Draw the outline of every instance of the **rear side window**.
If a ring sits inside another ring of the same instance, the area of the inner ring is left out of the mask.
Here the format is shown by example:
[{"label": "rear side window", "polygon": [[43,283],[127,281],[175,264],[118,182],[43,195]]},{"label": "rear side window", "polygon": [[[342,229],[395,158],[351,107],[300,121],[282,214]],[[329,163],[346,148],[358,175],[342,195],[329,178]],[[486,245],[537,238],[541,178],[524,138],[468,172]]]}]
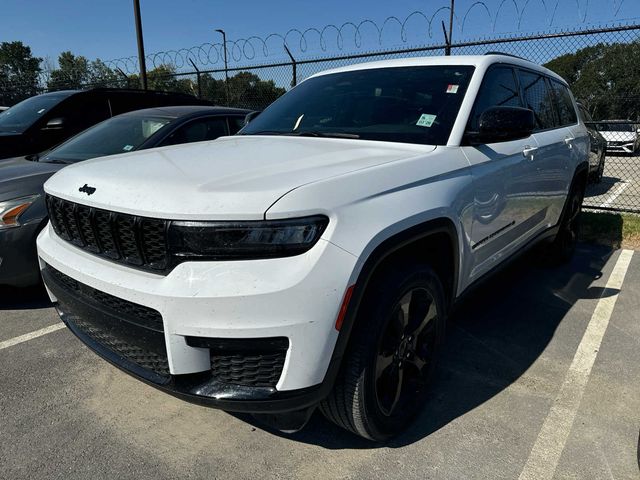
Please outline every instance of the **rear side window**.
[{"label": "rear side window", "polygon": [[551,79],[551,84],[555,94],[560,122],[562,126],[571,125],[577,123],[577,116],[571,95],[567,87],[559,82]]},{"label": "rear side window", "polygon": [[534,113],[536,120],[536,131],[551,129],[558,126],[555,115],[554,98],[553,94],[544,76],[532,72],[524,71],[519,71],[520,83],[526,108],[531,109]]},{"label": "rear side window", "polygon": [[586,122],[593,122],[593,119],[590,114],[583,106],[579,105],[578,108],[583,121]]},{"label": "rear side window", "polygon": [[228,119],[229,121],[230,135],[234,135],[244,126],[245,118],[246,117],[240,116],[232,116]]},{"label": "rear side window", "polygon": [[479,119],[483,112],[492,107],[501,106],[523,107],[521,101],[514,70],[509,67],[495,67],[488,71],[484,79],[477,98],[469,121],[468,128],[471,131],[477,131],[479,127]]}]

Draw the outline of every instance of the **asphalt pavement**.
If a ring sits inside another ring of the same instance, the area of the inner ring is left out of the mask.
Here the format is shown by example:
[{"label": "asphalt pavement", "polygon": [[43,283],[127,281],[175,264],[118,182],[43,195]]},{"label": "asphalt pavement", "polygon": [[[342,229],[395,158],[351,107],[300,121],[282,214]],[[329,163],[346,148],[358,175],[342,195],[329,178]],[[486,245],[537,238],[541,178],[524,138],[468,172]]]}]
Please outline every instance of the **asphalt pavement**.
[{"label": "asphalt pavement", "polygon": [[638,440],[640,421],[640,252],[612,251],[607,248],[581,245],[571,264],[558,268],[546,267],[536,252],[522,259],[467,297],[449,325],[446,345],[425,411],[409,431],[385,445],[372,444],[331,425],[317,412],[303,431],[289,435],[269,431],[248,418],[185,403],[135,380],[97,357],[64,328],[56,329],[60,321],[40,291],[0,290],[0,479],[137,479],[202,478],[511,479],[544,478],[567,479],[639,479]]}]

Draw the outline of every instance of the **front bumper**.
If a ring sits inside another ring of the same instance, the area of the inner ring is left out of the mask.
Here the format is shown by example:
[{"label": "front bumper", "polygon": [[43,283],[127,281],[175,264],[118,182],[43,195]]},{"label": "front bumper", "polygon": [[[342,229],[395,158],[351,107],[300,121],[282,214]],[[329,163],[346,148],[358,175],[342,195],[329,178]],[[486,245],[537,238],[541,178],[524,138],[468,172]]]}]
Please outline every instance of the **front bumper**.
[{"label": "front bumper", "polygon": [[615,143],[609,142],[607,145],[607,152],[629,153],[630,154],[635,152],[637,146],[635,142],[624,143],[624,144],[619,143]]},{"label": "front bumper", "polygon": [[0,285],[7,285],[17,287],[21,287],[34,285],[38,283],[40,279],[35,241],[38,232],[42,222],[39,220],[17,227],[4,230],[0,230]]},{"label": "front bumper", "polygon": [[[233,411],[268,413],[296,410],[315,404],[326,394],[331,386],[324,381],[331,364],[338,333],[333,327],[356,260],[354,256],[328,242],[322,240],[310,251],[300,256],[271,260],[224,262],[193,262],[181,264],[165,277],[128,268],[91,255],[61,240],[47,226],[38,239],[38,248],[46,284],[63,320],[78,337],[99,354],[126,371],[163,390],[191,401]],[[165,378],[154,378],[95,341],[80,328],[74,317],[95,318],[100,312],[68,292],[46,274],[46,264],[97,291],[155,310],[162,316],[163,341],[169,373]],[[190,345],[189,339],[194,337],[224,339],[251,339],[286,337],[289,344],[280,377],[275,387],[249,387],[218,382],[211,378],[210,349]]]}]

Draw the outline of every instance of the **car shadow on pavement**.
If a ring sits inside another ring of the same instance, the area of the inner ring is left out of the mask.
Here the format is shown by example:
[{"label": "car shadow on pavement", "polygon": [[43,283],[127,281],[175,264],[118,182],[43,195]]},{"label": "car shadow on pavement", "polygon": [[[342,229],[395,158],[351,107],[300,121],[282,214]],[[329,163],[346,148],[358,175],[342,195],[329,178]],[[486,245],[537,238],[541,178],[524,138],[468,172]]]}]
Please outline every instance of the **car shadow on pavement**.
[{"label": "car shadow on pavement", "polygon": [[443,353],[431,388],[431,396],[422,413],[409,430],[386,444],[378,445],[355,436],[324,420],[318,410],[303,431],[288,435],[275,433],[299,442],[319,445],[329,449],[374,448],[381,446],[396,448],[417,442],[492,398],[520,378],[544,351],[566,314],[578,299],[615,295],[616,290],[591,287],[591,283],[600,277],[602,268],[613,252],[609,247],[580,245],[571,263],[560,267],[543,266],[540,252],[535,251],[525,256],[475,290],[459,306],[450,321]]},{"label": "car shadow on pavement", "polygon": [[585,194],[585,199],[596,197],[604,195],[617,186],[623,181],[619,178],[615,177],[610,177],[606,176],[602,178],[601,182],[596,184],[590,183],[587,187]]},{"label": "car shadow on pavement", "polygon": [[21,310],[46,308],[51,307],[51,303],[48,297],[44,286],[41,284],[33,287],[19,288],[0,286],[0,310]]}]

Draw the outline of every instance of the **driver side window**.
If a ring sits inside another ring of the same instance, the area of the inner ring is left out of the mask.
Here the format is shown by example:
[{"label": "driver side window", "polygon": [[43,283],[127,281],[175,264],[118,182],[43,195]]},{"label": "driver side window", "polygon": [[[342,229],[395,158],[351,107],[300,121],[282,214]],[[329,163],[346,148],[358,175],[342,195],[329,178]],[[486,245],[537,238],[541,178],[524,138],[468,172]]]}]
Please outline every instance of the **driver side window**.
[{"label": "driver side window", "polygon": [[483,112],[492,107],[500,106],[523,107],[520,97],[514,70],[511,67],[503,66],[492,68],[486,73],[469,120],[467,130],[476,132],[479,128],[479,120]]}]

